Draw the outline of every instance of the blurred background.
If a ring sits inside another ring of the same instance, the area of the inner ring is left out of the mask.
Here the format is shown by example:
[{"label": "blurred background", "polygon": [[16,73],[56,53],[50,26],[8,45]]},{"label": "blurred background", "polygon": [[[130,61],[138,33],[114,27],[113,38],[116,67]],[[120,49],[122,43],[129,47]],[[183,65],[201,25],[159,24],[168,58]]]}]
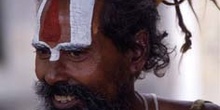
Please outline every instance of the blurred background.
[{"label": "blurred background", "polygon": [[[161,16],[161,19],[158,26],[162,31],[166,30],[169,34],[169,37],[165,39],[166,44],[171,48],[176,46],[176,51],[171,54],[171,63],[168,68],[166,75],[162,78],[158,78],[150,73],[145,74],[145,79],[137,81],[136,86],[137,91],[151,93],[155,93],[162,97],[183,100],[187,100],[206,99],[214,102],[220,105],[220,30],[220,12],[211,1],[201,0],[193,0],[193,5],[199,18],[199,24],[196,20],[186,1],[181,6],[182,11],[186,25],[191,31],[193,35],[192,40],[193,42],[192,49],[185,53],[181,62],[180,61],[181,54],[179,50],[184,40],[184,35],[181,31],[178,25],[174,7],[159,5],[158,9]],[[37,80],[34,71],[34,59],[35,55],[34,50],[31,45],[31,41],[33,37],[35,28],[35,5],[34,0],[1,0],[0,3],[0,110],[34,110],[36,107],[37,99],[34,93],[34,88],[33,90],[34,82]]]}]

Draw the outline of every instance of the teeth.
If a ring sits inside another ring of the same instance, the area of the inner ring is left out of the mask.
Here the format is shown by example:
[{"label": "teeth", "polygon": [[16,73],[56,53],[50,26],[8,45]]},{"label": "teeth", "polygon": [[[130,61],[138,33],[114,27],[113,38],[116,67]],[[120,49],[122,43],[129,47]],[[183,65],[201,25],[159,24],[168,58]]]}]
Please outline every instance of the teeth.
[{"label": "teeth", "polygon": [[70,101],[75,97],[67,96],[67,100]]},{"label": "teeth", "polygon": [[76,98],[73,96],[63,96],[55,95],[54,97],[56,101],[60,102],[61,103],[66,103],[71,101]]}]

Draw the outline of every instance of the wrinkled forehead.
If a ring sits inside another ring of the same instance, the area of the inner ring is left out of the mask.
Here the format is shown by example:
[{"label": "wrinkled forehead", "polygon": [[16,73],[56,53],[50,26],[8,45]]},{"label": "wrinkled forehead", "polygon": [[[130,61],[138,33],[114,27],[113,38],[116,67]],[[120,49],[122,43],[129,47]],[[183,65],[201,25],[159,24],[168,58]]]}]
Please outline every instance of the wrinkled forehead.
[{"label": "wrinkled forehead", "polygon": [[37,28],[36,33],[33,40],[33,44],[35,44],[40,43],[49,47],[50,48],[55,48],[60,45],[67,44],[67,45],[80,46],[85,47],[91,45],[92,39],[92,28],[92,23],[93,13],[95,2],[95,0],[37,0]]}]

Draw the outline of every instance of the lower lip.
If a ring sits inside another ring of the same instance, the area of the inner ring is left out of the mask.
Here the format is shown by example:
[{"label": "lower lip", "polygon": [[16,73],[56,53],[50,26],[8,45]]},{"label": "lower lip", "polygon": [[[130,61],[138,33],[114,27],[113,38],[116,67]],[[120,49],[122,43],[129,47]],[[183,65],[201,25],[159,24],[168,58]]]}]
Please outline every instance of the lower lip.
[{"label": "lower lip", "polygon": [[79,107],[84,107],[81,105],[83,105],[81,101],[79,99],[75,99],[66,103],[62,103],[58,101],[56,101],[53,97],[53,103],[55,108],[60,109],[67,109],[71,108],[75,106],[76,108],[76,106]]}]

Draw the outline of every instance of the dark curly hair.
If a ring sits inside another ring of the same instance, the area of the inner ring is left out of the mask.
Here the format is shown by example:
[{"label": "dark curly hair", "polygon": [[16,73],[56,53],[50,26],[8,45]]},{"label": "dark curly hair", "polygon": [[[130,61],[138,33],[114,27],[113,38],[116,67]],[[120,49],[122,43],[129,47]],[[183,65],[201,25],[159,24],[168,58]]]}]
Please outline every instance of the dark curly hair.
[{"label": "dark curly hair", "polygon": [[164,72],[160,72],[158,71],[166,67],[169,63],[170,59],[169,60],[169,55],[167,47],[162,43],[163,38],[168,34],[165,33],[161,34],[157,29],[157,22],[159,18],[159,16],[156,8],[156,4],[154,0],[104,0],[104,5],[101,16],[101,27],[104,35],[105,35],[111,39],[116,46],[121,52],[125,52],[129,50],[129,49],[133,49],[137,46],[134,36],[141,30],[142,30],[146,31],[149,35],[148,41],[149,43],[150,44],[145,47],[149,50],[146,56],[146,63],[145,63],[143,71],[153,70],[155,75],[161,78],[164,74]]}]

